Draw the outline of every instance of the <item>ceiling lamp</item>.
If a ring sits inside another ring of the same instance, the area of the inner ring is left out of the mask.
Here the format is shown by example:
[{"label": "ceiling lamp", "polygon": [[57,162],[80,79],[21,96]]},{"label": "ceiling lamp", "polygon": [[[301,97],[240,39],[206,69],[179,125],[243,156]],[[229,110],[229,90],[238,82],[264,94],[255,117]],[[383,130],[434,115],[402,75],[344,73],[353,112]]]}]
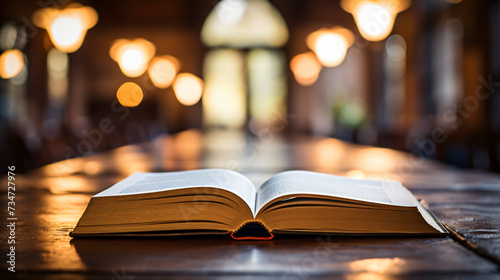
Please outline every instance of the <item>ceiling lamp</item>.
[{"label": "ceiling lamp", "polygon": [[118,90],[116,96],[120,104],[125,107],[134,107],[138,106],[141,102],[144,96],[144,94],[140,86],[135,83],[131,82],[127,82],[123,84],[122,84]]},{"label": "ceiling lamp", "polygon": [[295,78],[299,84],[306,86],[311,85],[316,82],[322,67],[318,60],[316,56],[313,52],[307,52],[305,53],[299,54],[292,58],[290,62],[290,67],[293,73]]},{"label": "ceiling lamp", "polygon": [[71,4],[62,9],[52,8],[45,8],[37,10],[33,16],[33,23],[40,28],[46,29],[52,42],[56,48],[63,52],[70,53],[74,52],[79,49],[82,44],[88,29],[92,28],[97,23],[98,17],[97,13],[93,8],[76,4]]},{"label": "ceiling lamp", "polygon": [[344,10],[352,14],[356,22],[358,28],[361,34],[366,40],[373,41],[379,41],[385,39],[392,31],[395,19],[398,13],[407,9],[411,5],[411,0],[341,0],[341,5]]},{"label": "ceiling lamp", "polygon": [[180,103],[186,106],[191,106],[197,103],[200,99],[202,95],[204,86],[202,80],[196,76],[192,74],[188,73],[180,73],[175,80],[173,87],[175,94],[177,98]]},{"label": "ceiling lamp", "polygon": [[350,30],[338,26],[330,28],[322,28],[308,35],[306,42],[307,46],[312,50],[313,50],[321,64],[327,67],[335,67],[342,63],[346,55],[348,48],[354,43],[354,36]]},{"label": "ceiling lamp", "polygon": [[6,51],[0,55],[0,78],[7,79],[12,78],[18,75],[22,70],[24,66],[24,57],[21,51],[16,49],[12,49]]},{"label": "ceiling lamp", "polygon": [[153,84],[158,88],[164,89],[169,87],[172,83],[176,75],[180,68],[180,63],[175,57],[167,55],[162,56],[154,57],[151,61],[149,65],[148,72],[150,78]]},{"label": "ceiling lamp", "polygon": [[112,59],[116,61],[124,74],[129,77],[137,77],[143,74],[147,69],[149,62],[156,52],[156,48],[153,43],[141,38],[133,40],[119,39],[114,42],[110,50],[110,55]]}]

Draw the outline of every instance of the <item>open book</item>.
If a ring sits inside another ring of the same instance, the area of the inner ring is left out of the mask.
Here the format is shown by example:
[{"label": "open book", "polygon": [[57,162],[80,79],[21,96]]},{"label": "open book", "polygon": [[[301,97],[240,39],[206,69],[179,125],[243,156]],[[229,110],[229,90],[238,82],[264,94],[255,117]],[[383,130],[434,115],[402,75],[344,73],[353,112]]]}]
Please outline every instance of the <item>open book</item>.
[{"label": "open book", "polygon": [[270,239],[277,233],[380,234],[440,235],[448,233],[428,210],[423,207],[407,189],[398,182],[388,181],[360,180],[306,171],[287,171],[274,175],[258,188],[244,175],[230,170],[218,169],[204,169],[204,170],[158,173],[136,173],[91,198],[87,208],[74,230],[70,235],[74,237],[81,236],[174,235],[197,234],[229,234],[236,239]]}]

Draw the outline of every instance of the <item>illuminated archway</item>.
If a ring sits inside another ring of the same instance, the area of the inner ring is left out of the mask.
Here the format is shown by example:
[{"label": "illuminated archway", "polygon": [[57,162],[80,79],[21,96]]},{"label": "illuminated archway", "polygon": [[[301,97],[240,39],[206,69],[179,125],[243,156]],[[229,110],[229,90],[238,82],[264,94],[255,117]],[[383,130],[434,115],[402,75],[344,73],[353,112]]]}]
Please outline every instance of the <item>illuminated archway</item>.
[{"label": "illuminated archway", "polygon": [[288,40],[288,29],[279,11],[266,0],[222,0],[214,8],[207,17],[202,29],[201,36],[203,43],[212,49],[206,55],[204,66],[205,90],[203,100],[203,106],[204,126],[211,127],[241,128],[250,120],[263,127],[273,124],[279,114],[283,114],[285,108],[286,86],[286,63],[284,55],[280,49]]}]

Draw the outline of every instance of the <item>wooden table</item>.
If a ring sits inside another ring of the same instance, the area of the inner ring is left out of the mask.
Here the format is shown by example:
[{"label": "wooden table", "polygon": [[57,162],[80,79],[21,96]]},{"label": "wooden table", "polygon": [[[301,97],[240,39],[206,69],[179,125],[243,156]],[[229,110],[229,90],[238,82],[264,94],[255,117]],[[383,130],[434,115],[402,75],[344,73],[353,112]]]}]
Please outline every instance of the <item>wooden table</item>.
[{"label": "wooden table", "polygon": [[[249,138],[239,133],[217,132],[203,134],[197,131],[186,131],[177,135],[161,137],[151,143],[127,146],[104,153],[82,158],[70,159],[46,166],[26,175],[16,174],[16,274],[8,272],[6,260],[8,232],[3,224],[0,231],[0,250],[3,257],[1,279],[21,278],[26,279],[162,279],[166,277],[184,279],[202,278],[231,279],[235,278],[320,279],[342,278],[355,279],[477,279],[500,279],[500,175],[482,172],[459,170],[412,155],[392,150],[354,145],[330,138],[285,138],[271,132],[259,137]],[[423,199],[442,222],[453,231],[449,238],[354,238],[323,236],[296,236],[282,237],[269,241],[236,241],[224,238],[123,238],[73,239],[68,236],[83,212],[91,196],[134,172],[186,170],[198,168],[229,168],[241,171],[258,185],[277,172],[292,169],[303,169],[359,178],[393,179],[402,181],[417,197]],[[6,225],[7,209],[6,177],[4,178],[0,201],[2,219]]]}]

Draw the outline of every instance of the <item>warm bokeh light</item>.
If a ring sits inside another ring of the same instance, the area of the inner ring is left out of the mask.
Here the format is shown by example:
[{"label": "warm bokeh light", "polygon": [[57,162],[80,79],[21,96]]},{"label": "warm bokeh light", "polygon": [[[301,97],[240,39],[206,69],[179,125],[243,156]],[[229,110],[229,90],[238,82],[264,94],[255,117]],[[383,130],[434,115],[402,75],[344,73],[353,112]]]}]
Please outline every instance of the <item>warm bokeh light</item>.
[{"label": "warm bokeh light", "polygon": [[14,49],[6,51],[0,55],[0,75],[3,79],[7,79],[12,78],[19,74],[22,70],[24,66],[24,57],[21,51]]},{"label": "warm bokeh light", "polygon": [[121,105],[127,107],[134,107],[140,104],[143,98],[143,92],[139,85],[135,83],[131,82],[127,82],[120,86],[120,87],[117,92],[117,98]]},{"label": "warm bokeh light", "polygon": [[174,57],[167,55],[163,55],[165,56],[154,57],[151,61],[149,65],[148,72],[150,78],[152,82],[156,87],[161,89],[168,88],[172,83],[178,71],[179,71],[180,65],[179,61]]},{"label": "warm bokeh light", "polygon": [[124,176],[128,176],[134,173],[141,172],[152,172],[154,168],[155,162],[148,154],[143,153],[139,147],[134,145],[127,145],[129,146],[124,146],[114,149],[111,155],[111,165],[116,167],[117,172]]},{"label": "warm bokeh light", "polygon": [[350,155],[351,157],[356,159],[357,165],[359,169],[365,172],[378,173],[388,173],[389,171],[397,169],[403,160],[401,153],[396,151],[383,148],[374,148],[367,148],[362,151],[356,152]]},{"label": "warm bokeh light", "polygon": [[358,179],[365,179],[365,175],[363,171],[355,169],[353,170],[351,170],[346,173],[346,176],[351,178]]},{"label": "warm bokeh light", "polygon": [[58,162],[47,165],[41,168],[41,174],[42,174],[48,177],[60,177],[72,175],[79,172],[82,168],[84,164],[84,158],[70,158],[72,159],[67,159],[63,161]]},{"label": "warm bokeh light", "polygon": [[379,273],[383,273],[396,272],[401,271],[404,266],[406,265],[407,261],[396,257],[397,258],[377,258],[357,260],[350,263],[350,268],[355,272]]},{"label": "warm bokeh light", "polygon": [[358,273],[350,274],[346,275],[346,280],[387,280],[387,278],[384,274],[380,274],[372,272],[367,272],[363,273]]},{"label": "warm bokeh light", "polygon": [[204,142],[203,135],[199,130],[189,129],[191,130],[186,130],[177,134],[174,139],[173,144],[175,147],[175,154],[177,158],[184,162],[187,161],[193,161],[192,165],[200,162],[198,161],[203,150],[203,146]]},{"label": "warm bokeh light", "polygon": [[93,8],[76,4],[69,4],[65,9],[45,8],[36,11],[33,17],[33,21],[36,26],[46,29],[52,42],[56,48],[63,52],[70,53],[74,52],[79,49],[82,44],[88,29],[92,28],[97,23],[98,17],[97,13]]},{"label": "warm bokeh light", "polygon": [[336,34],[331,33],[327,33],[319,37],[315,47],[315,51],[316,51],[322,63],[326,66],[333,67],[339,65],[343,60],[345,56],[347,49],[347,44],[345,40],[340,36]]},{"label": "warm bokeh light", "polygon": [[398,13],[408,8],[411,2],[410,0],[342,0],[341,3],[342,8],[353,15],[360,33],[366,40],[373,41],[379,41],[385,39],[392,31],[395,19]]},{"label": "warm bokeh light", "polygon": [[202,95],[203,91],[203,81],[195,75],[188,73],[180,73],[175,80],[173,87],[175,94],[177,98],[180,103],[186,106],[190,106],[196,104],[200,99]]},{"label": "warm bokeh light", "polygon": [[83,169],[84,173],[90,175],[98,175],[104,168],[103,163],[99,161],[89,161],[84,164]]},{"label": "warm bokeh light", "polygon": [[137,77],[143,74],[147,69],[149,62],[154,55],[156,51],[154,44],[142,38],[140,38],[133,40],[119,39],[114,42],[110,50],[110,57],[119,64],[120,68],[125,75],[129,77]]},{"label": "warm bokeh light", "polygon": [[312,153],[313,165],[318,166],[323,166],[321,167],[330,166],[336,164],[344,158],[346,157],[345,153],[345,144],[341,141],[337,139],[330,138],[326,138],[319,141],[313,148]]},{"label": "warm bokeh light", "polygon": [[290,62],[290,67],[293,73],[295,78],[299,84],[307,86],[315,83],[318,78],[320,72],[322,67],[318,60],[316,56],[313,52],[308,52],[299,54],[292,58]]},{"label": "warm bokeh light", "polygon": [[313,50],[321,64],[327,67],[335,67],[342,63],[346,55],[348,48],[354,43],[354,36],[350,30],[340,27],[334,27],[329,29],[325,28],[320,29],[310,34],[307,38],[306,42],[309,48]]}]

